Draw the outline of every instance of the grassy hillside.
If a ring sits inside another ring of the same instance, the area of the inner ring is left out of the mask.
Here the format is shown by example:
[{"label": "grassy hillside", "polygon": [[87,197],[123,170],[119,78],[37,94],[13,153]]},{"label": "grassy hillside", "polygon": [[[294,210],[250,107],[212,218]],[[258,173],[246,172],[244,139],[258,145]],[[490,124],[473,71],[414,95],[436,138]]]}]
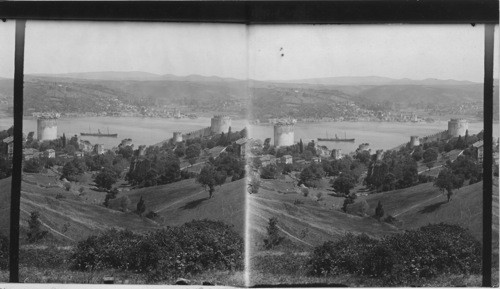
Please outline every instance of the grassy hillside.
[{"label": "grassy hillside", "polygon": [[251,232],[251,245],[262,250],[263,240],[266,236],[266,229],[270,217],[277,217],[282,236],[286,238],[297,246],[308,249],[321,244],[325,241],[335,239],[349,232],[363,232],[374,237],[378,237],[389,234],[396,233],[398,229],[385,223],[381,223],[370,217],[362,217],[346,214],[325,204],[331,203],[326,199],[335,197],[323,194],[324,201],[316,201],[314,196],[304,197],[294,185],[281,180],[263,180],[259,194],[249,195],[250,226]]},{"label": "grassy hillside", "polygon": [[[205,199],[209,195],[193,180],[187,180],[159,187],[140,189],[118,194],[118,197],[127,196],[131,199],[128,213],[106,208],[98,203],[94,204],[87,202],[74,191],[69,192],[59,187],[47,187],[23,181],[21,199],[21,228],[27,228],[27,221],[31,212],[38,211],[45,230],[49,231],[56,239],[67,242],[77,241],[111,228],[120,228],[140,232],[156,229],[162,226],[169,226],[180,225],[191,220],[204,219],[220,220],[228,224],[235,225],[234,229],[242,234],[244,226],[244,183],[240,181],[226,184],[217,189],[212,200]],[[163,218],[158,222],[139,216],[133,212],[141,195],[145,199],[147,211],[154,210]],[[2,205],[0,212],[0,231],[4,236],[8,234],[9,209],[5,210],[8,206]],[[0,200],[3,204],[7,204],[10,193],[11,178],[0,180],[1,193]]]},{"label": "grassy hillside", "polygon": [[[405,189],[369,195],[365,199],[370,205],[373,214],[378,202],[382,203],[385,214],[394,216],[402,222],[402,228],[407,229],[417,228],[432,223],[438,223],[443,222],[453,224],[457,224],[470,230],[477,239],[482,240],[482,181],[454,191],[453,199],[448,203],[444,194],[430,182]],[[494,209],[494,220],[498,213],[498,178],[494,178],[496,179],[493,192],[495,192],[493,205]],[[498,217],[494,223],[494,230],[498,233]]]},{"label": "grassy hillside", "polygon": [[154,211],[162,217],[162,224],[167,225],[176,226],[195,219],[201,219],[220,220],[227,224],[233,225],[236,231],[243,235],[244,231],[245,211],[245,184],[243,179],[217,187],[211,200],[208,197],[208,192],[203,189],[194,179],[190,179],[162,186],[152,187],[135,190],[125,193],[130,199],[134,207],[142,196],[146,206],[146,211]]}]

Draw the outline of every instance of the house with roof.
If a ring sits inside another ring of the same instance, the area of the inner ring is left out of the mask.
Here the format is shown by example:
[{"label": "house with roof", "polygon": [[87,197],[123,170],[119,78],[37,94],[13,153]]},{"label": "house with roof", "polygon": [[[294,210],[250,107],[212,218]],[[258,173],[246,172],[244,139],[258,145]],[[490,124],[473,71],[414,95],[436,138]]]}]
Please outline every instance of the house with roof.
[{"label": "house with roof", "polygon": [[292,164],[293,162],[293,157],[290,155],[285,155],[281,157],[281,163],[284,164]]}]

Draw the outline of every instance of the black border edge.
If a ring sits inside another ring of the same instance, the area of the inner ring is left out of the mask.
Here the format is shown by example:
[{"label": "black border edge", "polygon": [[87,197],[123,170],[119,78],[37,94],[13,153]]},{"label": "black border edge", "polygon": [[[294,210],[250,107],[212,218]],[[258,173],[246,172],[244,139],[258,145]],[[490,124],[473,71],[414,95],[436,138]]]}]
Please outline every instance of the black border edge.
[{"label": "black border edge", "polygon": [[0,2],[0,19],[61,20],[133,21],[203,22],[239,23],[254,24],[348,24],[391,23],[407,23],[411,24],[426,23],[442,24],[479,23],[497,24],[499,20],[499,1],[491,0],[353,0],[313,1],[191,1],[184,2],[178,1],[6,1]]},{"label": "black border edge", "polygon": [[494,25],[485,25],[484,30],[484,87],[483,91],[484,111],[484,131],[483,144],[484,148],[483,161],[483,213],[482,268],[482,287],[492,287],[492,274],[491,270],[492,260],[492,220],[493,166],[493,104],[493,88],[494,82],[493,83],[494,50],[494,35],[495,29]]}]

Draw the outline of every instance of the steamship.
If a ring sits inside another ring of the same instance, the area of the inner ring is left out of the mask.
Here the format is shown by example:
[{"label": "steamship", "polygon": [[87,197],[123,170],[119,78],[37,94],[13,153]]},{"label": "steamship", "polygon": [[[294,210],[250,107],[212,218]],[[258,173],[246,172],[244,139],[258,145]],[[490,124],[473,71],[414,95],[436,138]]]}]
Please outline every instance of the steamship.
[{"label": "steamship", "polygon": [[318,141],[325,141],[342,142],[355,142],[355,140],[354,138],[350,139],[347,139],[346,136],[346,134],[344,138],[338,138],[336,133],[335,135],[335,138],[328,138],[328,133],[326,133],[327,137],[325,138],[317,138]]},{"label": "steamship", "polygon": [[115,133],[116,134],[109,133],[109,127],[107,133],[102,133],[98,128],[98,132],[96,133],[91,133],[90,130],[90,126],[89,129],[89,133],[87,133],[81,132],[80,135],[83,136],[87,136],[104,137],[113,137],[115,138],[119,135]]}]

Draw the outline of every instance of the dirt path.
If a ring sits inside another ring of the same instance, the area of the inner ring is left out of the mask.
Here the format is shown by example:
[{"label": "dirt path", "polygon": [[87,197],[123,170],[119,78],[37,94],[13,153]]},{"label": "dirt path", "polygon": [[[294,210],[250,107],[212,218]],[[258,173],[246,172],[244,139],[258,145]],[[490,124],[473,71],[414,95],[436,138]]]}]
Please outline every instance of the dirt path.
[{"label": "dirt path", "polygon": [[208,193],[207,192],[203,190],[204,191],[201,191],[192,195],[185,197],[176,201],[165,206],[160,209],[159,209],[154,212],[158,213],[177,204],[181,203],[186,200],[204,193]]},{"label": "dirt path", "polygon": [[437,199],[438,198],[443,196],[440,193],[439,195],[416,204],[392,216],[396,217],[413,209],[417,207],[421,206],[421,205],[433,200]]},{"label": "dirt path", "polygon": [[[277,228],[291,238],[302,243],[311,247],[315,247],[313,245],[305,241],[304,241],[288,232],[279,226],[277,226]],[[264,221],[269,221],[266,218],[258,214],[253,214],[256,216],[260,218],[266,220]]]}]

